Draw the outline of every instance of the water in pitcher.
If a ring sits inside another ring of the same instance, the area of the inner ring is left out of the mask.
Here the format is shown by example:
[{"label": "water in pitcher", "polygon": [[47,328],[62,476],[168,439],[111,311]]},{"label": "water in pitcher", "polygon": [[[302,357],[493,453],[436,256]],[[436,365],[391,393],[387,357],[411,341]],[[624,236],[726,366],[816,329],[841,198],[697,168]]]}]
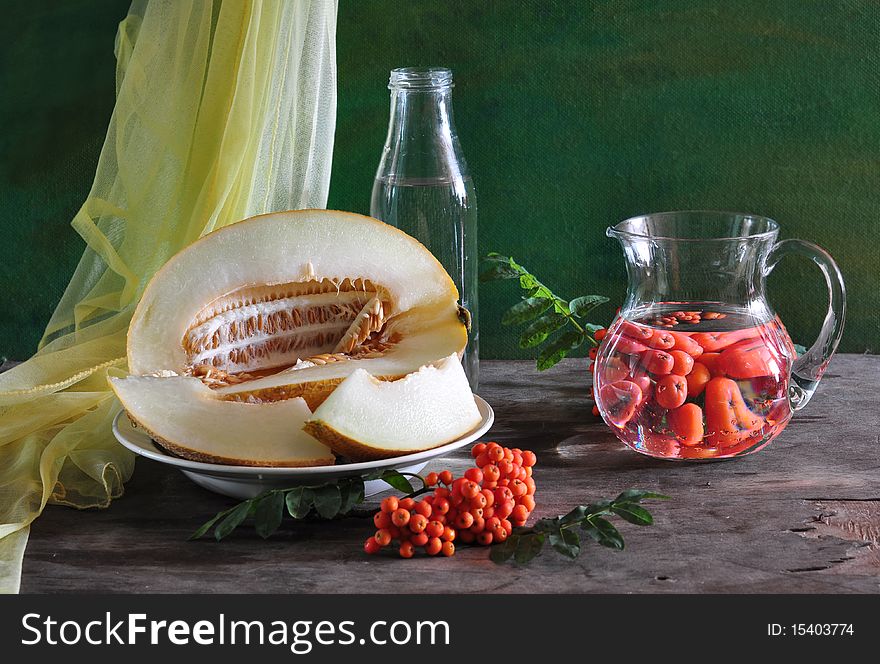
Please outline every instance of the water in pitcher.
[{"label": "water in pitcher", "polygon": [[610,328],[597,355],[594,378],[594,391],[599,410],[606,422],[617,429],[618,435],[626,444],[643,453],[662,458],[697,459],[725,458],[759,450],[787,424],[792,412],[788,397],[790,366],[796,355],[792,342],[778,317],[759,319],[745,309],[717,303],[664,303],[630,311],[627,318],[618,318]]},{"label": "water in pitcher", "polygon": [[[449,273],[459,291],[462,305],[469,310],[475,323],[478,315],[476,296],[478,284],[477,280],[476,209],[473,184],[470,177],[420,179],[385,176],[376,179],[372,193],[371,212],[375,217],[385,220],[421,241],[434,255]],[[463,360],[464,367],[473,387],[477,386],[479,327],[474,323]]]}]

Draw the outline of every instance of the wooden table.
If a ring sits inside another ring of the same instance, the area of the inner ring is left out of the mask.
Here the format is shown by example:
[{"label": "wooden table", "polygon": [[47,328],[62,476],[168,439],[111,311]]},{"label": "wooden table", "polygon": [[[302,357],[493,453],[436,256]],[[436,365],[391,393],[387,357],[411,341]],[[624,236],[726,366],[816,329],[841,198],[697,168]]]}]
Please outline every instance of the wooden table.
[{"label": "wooden table", "polygon": [[[81,511],[51,506],[33,526],[23,569],[22,592],[422,592],[879,592],[880,583],[880,356],[837,356],[812,403],[796,417],[780,438],[759,454],[734,461],[694,464],[655,461],[625,449],[591,412],[586,397],[584,360],[569,360],[553,370],[537,374],[531,362],[493,361],[482,364],[482,394],[494,407],[498,418],[489,438],[537,451],[538,515],[555,515],[579,504],[633,487],[656,490],[674,499],[652,506],[657,523],[652,527],[620,525],[628,547],[621,553],[590,544],[574,562],[548,550],[525,568],[493,565],[484,548],[461,548],[452,559],[419,557],[405,562],[395,556],[365,556],[360,545],[373,530],[370,511],[333,523],[291,523],[266,542],[246,528],[221,543],[185,540],[202,521],[233,502],[196,487],[178,472],[141,458],[124,496],[105,511]],[[431,466],[463,469],[469,461],[463,453]]]}]

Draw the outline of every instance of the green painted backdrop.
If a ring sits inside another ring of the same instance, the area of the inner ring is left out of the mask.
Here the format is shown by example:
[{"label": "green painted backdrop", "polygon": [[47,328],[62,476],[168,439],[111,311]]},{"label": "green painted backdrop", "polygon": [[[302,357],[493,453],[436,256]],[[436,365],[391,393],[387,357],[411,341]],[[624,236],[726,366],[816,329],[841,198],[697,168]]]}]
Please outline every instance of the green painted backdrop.
[{"label": "green painted backdrop", "polygon": [[[387,73],[394,66],[436,64],[454,69],[456,122],[478,191],[482,250],[510,253],[564,294],[604,293],[619,301],[625,286],[620,249],[602,232],[608,224],[640,212],[701,207],[750,211],[779,219],[784,234],[820,242],[836,256],[848,281],[850,309],[844,351],[880,351],[878,272],[880,261],[880,7],[870,0],[608,1],[540,1],[340,0],[338,41],[340,103],[330,207],[367,212],[372,179],[385,134],[388,110]],[[68,224],[89,187],[113,100],[113,35],[128,6],[127,0],[5,1],[0,34],[0,225],[5,240],[0,246],[0,354],[20,358],[31,352],[84,247]],[[770,282],[773,299],[797,342],[811,341],[825,305],[824,285],[812,266],[793,262],[778,269]],[[482,290],[483,356],[515,357],[515,337],[496,323],[516,293],[508,283]],[[596,315],[607,320],[611,306]]]}]

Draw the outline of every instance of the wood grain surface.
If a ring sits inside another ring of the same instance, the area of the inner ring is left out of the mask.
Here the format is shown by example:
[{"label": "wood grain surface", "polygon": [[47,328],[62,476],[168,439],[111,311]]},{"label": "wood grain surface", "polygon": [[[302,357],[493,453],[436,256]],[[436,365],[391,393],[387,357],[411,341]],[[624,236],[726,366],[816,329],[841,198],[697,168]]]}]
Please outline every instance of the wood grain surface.
[{"label": "wood grain surface", "polygon": [[[266,542],[246,527],[218,545],[212,539],[188,543],[187,536],[204,520],[233,502],[198,488],[177,471],[141,458],[124,496],[104,511],[80,511],[51,506],[33,526],[23,569],[22,592],[277,592],[286,593],[443,592],[868,592],[880,592],[880,357],[847,355],[835,358],[813,401],[796,416],[785,432],[764,451],[738,460],[698,464],[655,461],[628,450],[589,411],[584,360],[568,360],[550,371],[539,373],[526,361],[484,361],[480,393],[496,408],[497,422],[487,438],[536,451],[540,462],[536,470],[538,516],[555,515],[594,498],[611,497],[624,488],[652,489],[672,496],[672,501],[652,505],[657,524],[643,528],[622,523],[627,549],[618,553],[591,544],[575,562],[548,550],[526,567],[493,565],[484,548],[461,548],[453,558],[365,556],[360,545],[373,530],[369,505],[353,517],[334,522],[288,523]],[[463,469],[470,461],[463,452],[429,467]]]}]

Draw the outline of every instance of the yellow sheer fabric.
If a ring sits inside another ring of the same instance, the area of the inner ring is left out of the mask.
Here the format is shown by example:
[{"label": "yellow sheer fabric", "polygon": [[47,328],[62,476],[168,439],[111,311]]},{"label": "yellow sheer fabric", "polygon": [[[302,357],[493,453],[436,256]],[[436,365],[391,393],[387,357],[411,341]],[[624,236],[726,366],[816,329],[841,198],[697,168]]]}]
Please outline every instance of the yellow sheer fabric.
[{"label": "yellow sheer fabric", "polygon": [[206,232],[252,215],[273,210],[325,206],[329,182],[336,109],[335,0],[136,0],[116,35],[117,98],[91,192],[72,223],[88,246],[33,358],[0,376],[0,591],[15,592],[19,586],[21,562],[30,523],[50,501],[81,508],[105,506],[120,493],[133,468],[133,457],[113,440],[110,425],[118,406],[105,384],[108,372],[125,370],[125,335],[132,312],[148,279],[170,256]]}]

